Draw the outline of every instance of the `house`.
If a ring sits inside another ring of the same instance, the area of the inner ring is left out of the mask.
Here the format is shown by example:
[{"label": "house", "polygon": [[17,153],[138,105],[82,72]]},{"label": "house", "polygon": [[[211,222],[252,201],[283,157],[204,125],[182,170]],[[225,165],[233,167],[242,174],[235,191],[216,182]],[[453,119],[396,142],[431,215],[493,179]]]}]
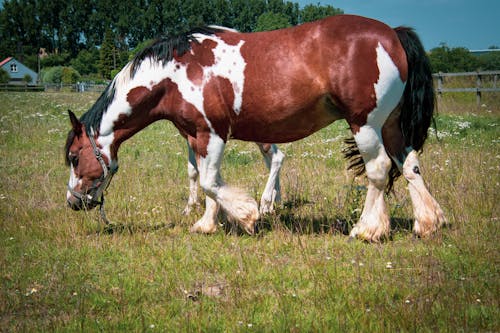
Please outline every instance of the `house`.
[{"label": "house", "polygon": [[4,70],[9,74],[10,78],[9,84],[26,84],[25,76],[29,75],[30,79],[27,84],[34,85],[37,83],[38,74],[14,58],[13,57],[9,57],[0,62],[0,67]]}]

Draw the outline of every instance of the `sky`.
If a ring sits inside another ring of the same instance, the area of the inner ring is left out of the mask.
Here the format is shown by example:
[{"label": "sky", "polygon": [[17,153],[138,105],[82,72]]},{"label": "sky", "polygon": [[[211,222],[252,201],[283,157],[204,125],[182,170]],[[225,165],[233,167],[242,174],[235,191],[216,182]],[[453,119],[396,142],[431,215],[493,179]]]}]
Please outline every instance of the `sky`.
[{"label": "sky", "polygon": [[492,46],[500,47],[500,0],[297,0],[301,7],[307,4],[314,4],[329,5],[341,9],[347,14],[354,14],[373,18],[384,22],[393,27],[403,25],[413,27],[421,39],[426,50],[438,47],[443,43],[450,47],[464,47],[470,50],[486,49]]}]

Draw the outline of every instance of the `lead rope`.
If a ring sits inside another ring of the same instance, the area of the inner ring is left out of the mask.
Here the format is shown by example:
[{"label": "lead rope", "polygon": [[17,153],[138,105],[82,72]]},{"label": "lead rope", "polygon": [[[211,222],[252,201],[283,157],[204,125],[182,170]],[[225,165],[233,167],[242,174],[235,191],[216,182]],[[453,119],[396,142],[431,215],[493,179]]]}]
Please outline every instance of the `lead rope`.
[{"label": "lead rope", "polygon": [[101,218],[106,225],[106,226],[110,226],[111,224],[109,220],[107,219],[104,208],[104,194],[101,194],[101,197],[99,210]]}]

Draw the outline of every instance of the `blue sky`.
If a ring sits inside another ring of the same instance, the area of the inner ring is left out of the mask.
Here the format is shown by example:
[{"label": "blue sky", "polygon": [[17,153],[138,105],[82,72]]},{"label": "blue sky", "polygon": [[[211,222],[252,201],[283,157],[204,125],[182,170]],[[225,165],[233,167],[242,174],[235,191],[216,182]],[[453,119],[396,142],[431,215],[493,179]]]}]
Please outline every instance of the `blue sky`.
[{"label": "blue sky", "polygon": [[330,5],[343,10],[347,14],[355,14],[374,18],[393,26],[405,25],[415,28],[427,50],[437,47],[442,43],[446,43],[449,47],[465,47],[469,49],[485,49],[494,45],[500,48],[500,0],[297,0],[302,7],[306,4],[313,4]]}]

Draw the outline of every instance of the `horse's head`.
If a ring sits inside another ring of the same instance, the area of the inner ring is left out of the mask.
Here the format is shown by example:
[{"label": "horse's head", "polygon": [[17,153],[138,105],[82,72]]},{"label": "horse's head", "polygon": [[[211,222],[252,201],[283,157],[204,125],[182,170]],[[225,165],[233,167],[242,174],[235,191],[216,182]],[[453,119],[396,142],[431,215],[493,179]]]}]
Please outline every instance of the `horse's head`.
[{"label": "horse's head", "polygon": [[72,128],[68,134],[65,150],[66,163],[70,168],[70,178],[68,183],[67,200],[70,207],[75,210],[90,209],[101,203],[103,192],[110,183],[112,175],[116,172],[116,168],[110,168],[110,161],[109,157],[102,153],[93,136],[88,134],[85,129],[85,125],[81,123],[73,113],[69,111]]}]

